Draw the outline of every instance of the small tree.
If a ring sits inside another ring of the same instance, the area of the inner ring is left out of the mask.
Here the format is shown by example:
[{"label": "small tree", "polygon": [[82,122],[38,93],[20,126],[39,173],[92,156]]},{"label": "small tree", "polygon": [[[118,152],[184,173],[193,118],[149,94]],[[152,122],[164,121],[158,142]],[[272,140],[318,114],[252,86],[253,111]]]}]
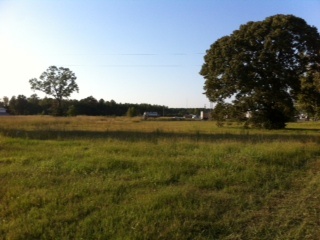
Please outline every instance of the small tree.
[{"label": "small tree", "polygon": [[57,110],[56,115],[62,115],[62,102],[63,98],[67,98],[75,91],[80,91],[76,82],[76,77],[74,73],[70,69],[61,67],[59,69],[55,66],[51,66],[44,72],[43,72],[39,78],[39,80],[35,78],[28,80],[31,85],[31,89],[41,91],[47,94],[52,96],[56,99],[57,105]]},{"label": "small tree", "polygon": [[128,117],[133,117],[137,115],[137,112],[135,107],[129,107],[126,114]]},{"label": "small tree", "polygon": [[2,99],[2,101],[0,101],[0,106],[6,108],[8,108],[9,104],[9,98],[6,96],[5,95]]}]

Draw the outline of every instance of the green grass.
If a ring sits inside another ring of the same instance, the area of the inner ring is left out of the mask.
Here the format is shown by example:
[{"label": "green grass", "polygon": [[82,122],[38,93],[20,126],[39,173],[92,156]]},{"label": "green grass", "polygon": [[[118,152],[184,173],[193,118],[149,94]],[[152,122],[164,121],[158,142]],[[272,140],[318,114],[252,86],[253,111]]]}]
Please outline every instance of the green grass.
[{"label": "green grass", "polygon": [[56,118],[40,117],[4,117],[0,119],[0,239],[317,239],[320,234],[320,147],[320,123],[291,123],[286,130],[274,131],[244,129],[235,124],[217,129],[215,122],[189,121],[143,121],[139,119],[92,117]]}]

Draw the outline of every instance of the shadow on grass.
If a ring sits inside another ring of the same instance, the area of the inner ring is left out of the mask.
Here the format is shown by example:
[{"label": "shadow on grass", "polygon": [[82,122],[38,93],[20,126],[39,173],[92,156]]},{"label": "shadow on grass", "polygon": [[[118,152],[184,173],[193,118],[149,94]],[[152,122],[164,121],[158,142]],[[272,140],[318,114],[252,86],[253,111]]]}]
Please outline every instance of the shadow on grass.
[{"label": "shadow on grass", "polygon": [[[259,142],[284,141],[305,142],[315,142],[320,143],[320,135],[312,135],[307,133],[315,133],[309,129],[304,129],[303,133],[299,134],[299,130],[295,131],[296,129],[282,131],[278,133],[266,134],[262,132],[260,133],[251,133],[248,131],[239,131],[239,133],[214,133],[212,134],[195,132],[187,133],[181,133],[165,132],[158,130],[151,132],[125,131],[93,131],[67,130],[63,131],[59,130],[36,130],[6,129],[0,129],[0,134],[8,137],[25,139],[46,140],[59,140],[104,139],[111,139],[123,141],[132,141],[130,142],[143,141],[154,142],[154,141],[167,139],[172,141],[185,139],[193,141],[215,142],[218,141],[229,141],[252,142],[252,143]],[[319,128],[315,131],[319,133]]]},{"label": "shadow on grass", "polygon": [[291,131],[298,131],[309,132],[320,133],[320,129],[318,128],[319,129],[315,128],[287,128],[284,130]]}]

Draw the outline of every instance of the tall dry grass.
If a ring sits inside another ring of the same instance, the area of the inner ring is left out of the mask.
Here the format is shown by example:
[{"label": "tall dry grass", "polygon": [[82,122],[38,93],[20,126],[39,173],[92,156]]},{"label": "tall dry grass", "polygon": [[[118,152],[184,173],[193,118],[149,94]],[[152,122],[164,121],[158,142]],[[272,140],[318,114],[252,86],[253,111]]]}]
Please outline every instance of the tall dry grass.
[{"label": "tall dry grass", "polygon": [[277,131],[246,129],[234,124],[218,129],[214,122],[190,121],[143,121],[137,118],[76,117],[71,118],[38,117],[6,117],[0,119],[0,239],[317,239],[320,232],[318,197],[320,193],[319,176],[319,134],[320,127],[318,123],[299,123],[289,124],[288,129]]}]

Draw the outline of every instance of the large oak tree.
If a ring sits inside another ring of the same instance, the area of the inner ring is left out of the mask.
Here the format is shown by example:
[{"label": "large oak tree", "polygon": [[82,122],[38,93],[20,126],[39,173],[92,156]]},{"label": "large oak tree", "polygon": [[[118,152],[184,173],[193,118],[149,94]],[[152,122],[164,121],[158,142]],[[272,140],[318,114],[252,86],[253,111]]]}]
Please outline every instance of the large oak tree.
[{"label": "large oak tree", "polygon": [[76,77],[74,73],[68,68],[52,66],[50,66],[46,71],[42,73],[38,80],[37,78],[30,79],[29,82],[31,85],[31,89],[41,91],[47,94],[52,96],[56,99],[57,103],[57,108],[56,115],[62,115],[62,102],[63,98],[67,98],[75,91],[79,92],[79,88],[76,82]]},{"label": "large oak tree", "polygon": [[[215,102],[221,107],[225,101],[231,101],[233,109],[245,113],[250,112],[252,117],[248,120],[254,125],[265,128],[276,129],[285,127],[285,123],[293,117],[298,99],[308,102],[308,98],[300,97],[302,90],[306,91],[305,83],[314,81],[312,77],[320,70],[320,36],[316,28],[307,24],[303,19],[290,15],[277,15],[266,18],[264,21],[252,22],[240,26],[239,30],[234,31],[231,35],[223,37],[214,42],[206,53],[200,74],[205,78],[204,91],[210,101]],[[319,90],[313,86],[312,90],[315,95],[319,94]]]}]

